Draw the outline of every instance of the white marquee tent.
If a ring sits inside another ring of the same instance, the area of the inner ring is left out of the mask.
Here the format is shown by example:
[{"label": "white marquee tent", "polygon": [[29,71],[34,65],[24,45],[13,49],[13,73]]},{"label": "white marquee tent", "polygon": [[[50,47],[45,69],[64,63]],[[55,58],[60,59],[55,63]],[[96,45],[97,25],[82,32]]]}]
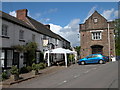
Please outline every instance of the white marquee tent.
[{"label": "white marquee tent", "polygon": [[49,61],[50,58],[49,57],[50,53],[59,54],[64,54],[65,56],[65,64],[67,68],[67,54],[76,54],[76,52],[74,51],[68,50],[70,49],[57,48],[55,49],[49,50],[44,53],[44,60],[46,56],[46,54],[48,54],[47,63],[48,61],[48,66],[50,66],[50,59]]}]

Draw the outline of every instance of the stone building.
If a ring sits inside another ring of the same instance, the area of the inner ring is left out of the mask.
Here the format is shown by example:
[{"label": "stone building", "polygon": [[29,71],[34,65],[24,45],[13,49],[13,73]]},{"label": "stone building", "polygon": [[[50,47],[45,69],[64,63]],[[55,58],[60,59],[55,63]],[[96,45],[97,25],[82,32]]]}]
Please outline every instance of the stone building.
[{"label": "stone building", "polygon": [[82,58],[90,54],[95,54],[97,53],[102,54],[106,56],[115,56],[115,47],[114,32],[114,22],[112,21],[108,22],[110,21],[108,21],[101,15],[96,11],[84,22],[86,23],[80,24],[80,32],[79,30],[81,39],[80,45],[81,43],[81,49],[80,53],[81,57]]}]

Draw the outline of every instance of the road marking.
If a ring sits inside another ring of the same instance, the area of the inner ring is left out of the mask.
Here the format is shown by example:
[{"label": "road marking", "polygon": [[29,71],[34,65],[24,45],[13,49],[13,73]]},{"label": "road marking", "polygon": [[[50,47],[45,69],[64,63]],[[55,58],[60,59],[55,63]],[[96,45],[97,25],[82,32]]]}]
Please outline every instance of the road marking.
[{"label": "road marking", "polygon": [[64,81],[58,84],[59,85],[61,85],[67,82],[67,80],[64,80]]},{"label": "road marking", "polygon": [[76,78],[80,76],[81,75],[75,75],[74,78]]},{"label": "road marking", "polygon": [[83,73],[87,73],[91,70],[89,70]]},{"label": "road marking", "polygon": [[96,69],[98,68],[94,68],[92,69]]},{"label": "road marking", "polygon": [[67,80],[63,81],[65,83],[68,81],[65,81]]}]

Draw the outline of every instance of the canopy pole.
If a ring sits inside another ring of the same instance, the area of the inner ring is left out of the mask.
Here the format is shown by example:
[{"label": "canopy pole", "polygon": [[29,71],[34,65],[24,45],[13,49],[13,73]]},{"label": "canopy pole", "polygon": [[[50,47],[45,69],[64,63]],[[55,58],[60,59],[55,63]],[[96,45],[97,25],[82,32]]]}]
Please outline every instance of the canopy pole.
[{"label": "canopy pole", "polygon": [[63,54],[65,55],[65,64],[67,68],[67,53]]},{"label": "canopy pole", "polygon": [[48,60],[47,58],[48,64],[48,68],[50,65],[50,57],[49,59],[50,54],[49,56],[50,53],[48,53]]},{"label": "canopy pole", "polygon": [[46,54],[45,52],[44,55],[44,59],[45,61]]}]

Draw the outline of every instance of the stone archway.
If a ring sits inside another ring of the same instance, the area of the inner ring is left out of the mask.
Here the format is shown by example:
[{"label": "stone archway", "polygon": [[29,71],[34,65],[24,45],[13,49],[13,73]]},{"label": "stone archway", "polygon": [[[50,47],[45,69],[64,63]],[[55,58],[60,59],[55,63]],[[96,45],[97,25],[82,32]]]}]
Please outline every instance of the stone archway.
[{"label": "stone archway", "polygon": [[91,45],[92,53],[93,54],[103,54],[103,46],[99,45],[93,45],[92,47]]}]

